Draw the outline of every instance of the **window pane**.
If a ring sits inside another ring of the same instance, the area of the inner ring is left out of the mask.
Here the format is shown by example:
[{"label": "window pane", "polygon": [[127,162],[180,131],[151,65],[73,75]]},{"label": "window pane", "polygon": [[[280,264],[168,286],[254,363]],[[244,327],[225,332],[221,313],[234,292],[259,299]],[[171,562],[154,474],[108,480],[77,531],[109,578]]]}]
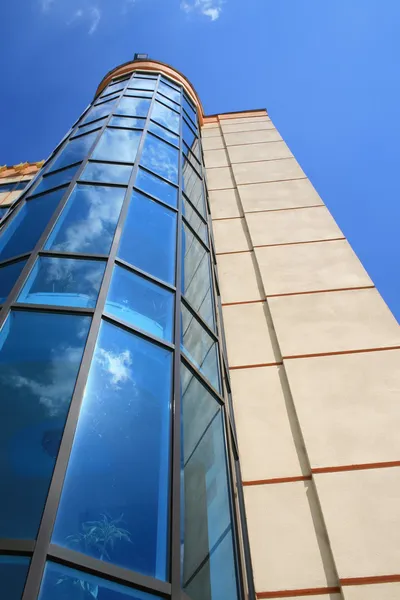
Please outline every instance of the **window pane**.
[{"label": "window pane", "polygon": [[163,180],[139,168],[135,183],[136,187],[170,205],[176,207],[177,205],[177,199],[178,189]]},{"label": "window pane", "polygon": [[113,111],[115,104],[115,100],[114,100],[91,108],[82,122],[82,124],[86,124],[90,122],[104,117],[109,115]]},{"label": "window pane", "polygon": [[107,128],[103,133],[100,140],[95,149],[92,158],[98,160],[103,160],[130,163],[134,163],[136,156],[139,143],[142,132],[134,130]]},{"label": "window pane", "polygon": [[0,206],[0,219],[2,219],[2,218],[6,213],[7,212],[9,207]]},{"label": "window pane", "polygon": [[113,164],[89,162],[80,177],[81,182],[82,181],[112,183],[128,184],[132,170],[132,166]]},{"label": "window pane", "polygon": [[35,195],[54,188],[71,182],[80,166],[80,164],[74,166],[58,172],[50,174],[42,178],[42,180],[39,184],[33,191],[31,195]]},{"label": "window pane", "polygon": [[30,562],[30,558],[19,556],[8,556],[4,555],[0,557],[0,576],[2,595],[5,600],[21,600],[21,598],[25,583]]},{"label": "window pane", "polygon": [[128,89],[155,90],[156,80],[152,80],[145,78],[140,78],[136,77],[131,80],[128,85]]},{"label": "window pane", "polygon": [[117,100],[120,95],[120,94],[113,95],[111,94],[109,95],[111,96],[105,99],[101,98],[96,101],[94,105],[95,106],[102,105],[109,102]]},{"label": "window pane", "polygon": [[194,310],[200,314],[204,321],[213,329],[214,323],[212,301],[211,282],[210,261],[209,254],[187,227],[183,224],[182,231],[183,238],[182,243],[182,292]]},{"label": "window pane", "polygon": [[18,302],[26,303],[55,305],[79,307],[95,307],[105,268],[105,262],[75,259],[40,257],[36,263],[19,297]]},{"label": "window pane", "polygon": [[205,217],[205,206],[202,181],[189,162],[183,156],[183,167],[182,171],[183,179],[183,189],[191,202],[200,213]]},{"label": "window pane", "polygon": [[165,96],[160,93],[157,93],[156,98],[161,102],[162,102],[171,108],[175,110],[179,110],[180,112],[180,106]]},{"label": "window pane", "polygon": [[174,283],[175,275],[176,229],[176,214],[166,208],[137,192],[133,192],[127,218],[122,235],[118,256],[129,263],[152,275],[170,283]]},{"label": "window pane", "polygon": [[152,121],[150,121],[149,126],[149,131],[168,141],[173,144],[178,146],[179,144],[179,136],[175,134],[161,126]]},{"label": "window pane", "polygon": [[176,184],[178,181],[178,150],[166,144],[149,133],[146,137],[144,144],[141,161],[142,165]]},{"label": "window pane", "polygon": [[178,114],[160,103],[156,101],[153,108],[151,116],[152,119],[168,129],[177,133],[179,133],[179,126],[180,118]]},{"label": "window pane", "polygon": [[113,116],[110,120],[109,126],[128,128],[143,128],[145,124],[145,119],[137,117],[117,116]]},{"label": "window pane", "polygon": [[7,224],[0,234],[0,260],[5,260],[14,256],[28,252],[34,248],[62,197],[66,189],[61,189],[54,192],[49,193],[37,199],[26,202],[19,211]]},{"label": "window pane", "polygon": [[82,185],[78,184],[74,189],[54,227],[46,244],[46,249],[68,252],[95,254],[108,254],[111,246],[123,201],[126,189],[113,187]]},{"label": "window pane", "polygon": [[158,87],[158,91],[159,91],[166,96],[172,100],[178,103],[180,103],[181,97],[181,93],[173,88],[162,81],[161,80]]},{"label": "window pane", "polygon": [[216,390],[220,391],[218,360],[216,343],[210,335],[201,324],[183,304],[181,311],[182,319],[182,335],[181,348],[191,361],[204,375]]},{"label": "window pane", "polygon": [[117,93],[123,90],[124,89],[124,85],[119,84],[111,84],[113,85],[107,87],[103,92],[100,97],[100,98],[104,98],[105,97],[111,93]]},{"label": "window pane", "polygon": [[26,260],[22,260],[0,268],[0,304],[4,303],[22,271],[26,263]]},{"label": "window pane", "polygon": [[2,193],[12,191],[17,191],[24,190],[27,185],[30,181],[31,180],[26,180],[17,182],[16,181],[5,183],[1,183],[0,186],[0,193]]},{"label": "window pane", "polygon": [[74,136],[84,134],[82,133],[87,133],[98,129],[102,127],[105,121],[106,117],[104,117],[100,119],[90,123],[86,125],[81,125],[75,133]]},{"label": "window pane", "polygon": [[133,90],[127,90],[127,91],[124,95],[125,97],[130,98],[146,98],[150,100],[151,99],[153,95],[153,91],[141,90],[131,89]]},{"label": "window pane", "polygon": [[49,171],[54,171],[78,162],[82,161],[87,155],[98,134],[96,131],[71,140],[67,142],[67,144],[55,160],[51,165]]},{"label": "window pane", "polygon": [[172,337],[173,315],[174,297],[173,293],[126,269],[116,265],[114,271],[106,304],[106,311],[118,318],[123,320],[155,336],[171,341]]},{"label": "window pane", "polygon": [[39,596],[39,600],[129,600],[162,600],[159,597],[100,578],[81,571],[75,570],[49,561],[46,566],[41,589]]},{"label": "window pane", "polygon": [[188,146],[184,143],[183,144],[182,149],[186,159],[190,161],[192,167],[200,174],[202,173],[202,167],[200,163],[195,157],[193,153],[189,150]]},{"label": "window pane", "polygon": [[150,100],[146,99],[131,97],[124,96],[119,103],[115,113],[125,115],[146,117],[150,106]]},{"label": "window pane", "polygon": [[224,439],[224,430],[221,407],[194,375],[182,365],[181,369],[182,385],[182,431],[183,443],[182,447],[184,511],[182,522],[183,552],[183,588],[192,600],[216,600],[237,599],[236,571],[233,547],[232,522],[227,472],[227,462]]},{"label": "window pane", "polygon": [[183,196],[182,200],[183,210],[183,214],[185,218],[197,234],[204,242],[208,247],[208,240],[207,227],[203,220],[199,216],[185,197]]},{"label": "window pane", "polygon": [[0,537],[9,538],[32,539],[36,537],[56,459],[90,324],[90,317],[49,313],[15,311],[9,315],[0,333],[0,421],[1,425],[0,448],[2,471],[2,485],[8,494],[0,494]]},{"label": "window pane", "polygon": [[100,331],[88,379],[53,535],[53,542],[135,571],[162,579],[166,578],[167,556],[169,485],[169,443],[172,355],[169,351],[109,323],[103,321]]},{"label": "window pane", "polygon": [[188,102],[188,101],[185,94],[183,96],[183,107],[186,112],[191,120],[196,124],[197,124],[197,117],[196,112],[192,106],[192,104]]},{"label": "window pane", "polygon": [[194,133],[187,123],[185,119],[183,119],[183,139],[198,159],[201,160],[200,143],[198,137]]}]

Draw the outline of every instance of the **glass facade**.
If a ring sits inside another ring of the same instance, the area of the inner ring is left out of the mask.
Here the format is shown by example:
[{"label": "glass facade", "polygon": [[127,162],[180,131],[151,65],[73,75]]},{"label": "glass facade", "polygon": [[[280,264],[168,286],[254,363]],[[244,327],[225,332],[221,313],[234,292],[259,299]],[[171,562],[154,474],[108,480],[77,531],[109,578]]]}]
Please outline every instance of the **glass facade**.
[{"label": "glass facade", "polygon": [[2,480],[7,492],[0,499],[0,541],[5,554],[0,557],[0,585],[10,600],[101,600],[134,599],[244,600],[239,553],[233,485],[233,458],[229,408],[222,370],[224,365],[213,249],[208,227],[208,210],[197,112],[186,91],[178,83],[155,72],[134,72],[111,82],[94,101],[44,167],[34,184],[20,199],[0,229],[0,448]]}]

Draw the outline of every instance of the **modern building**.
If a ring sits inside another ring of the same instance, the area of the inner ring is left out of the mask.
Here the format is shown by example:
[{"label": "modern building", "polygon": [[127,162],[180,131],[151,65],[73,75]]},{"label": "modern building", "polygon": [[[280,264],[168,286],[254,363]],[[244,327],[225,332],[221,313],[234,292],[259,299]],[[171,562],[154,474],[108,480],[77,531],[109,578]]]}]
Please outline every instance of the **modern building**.
[{"label": "modern building", "polygon": [[0,428],[1,493],[0,500],[0,586],[4,600],[251,600],[271,598],[350,600],[394,600],[400,598],[400,335],[399,326],[329,212],[264,110],[205,116],[198,95],[188,79],[172,67],[143,57],[115,68],[102,79],[92,103],[45,162],[0,169]]}]

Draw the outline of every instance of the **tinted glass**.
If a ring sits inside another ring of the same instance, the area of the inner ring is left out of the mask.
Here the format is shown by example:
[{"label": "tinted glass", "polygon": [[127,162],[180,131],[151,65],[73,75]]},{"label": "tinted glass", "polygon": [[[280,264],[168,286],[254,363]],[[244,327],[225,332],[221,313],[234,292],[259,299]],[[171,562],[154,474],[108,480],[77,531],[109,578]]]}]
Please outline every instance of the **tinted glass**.
[{"label": "tinted glass", "polygon": [[158,597],[91,575],[87,573],[69,568],[55,563],[49,562],[46,566],[43,580],[38,600],[129,600],[162,600]]},{"label": "tinted glass", "polygon": [[202,170],[201,164],[200,164],[199,160],[197,160],[194,154],[189,150],[188,146],[184,143],[183,142],[183,147],[182,147],[184,154],[186,157],[190,162],[193,168],[200,174],[201,174]]},{"label": "tinted glass", "polygon": [[183,195],[183,214],[185,218],[192,228],[203,241],[208,245],[208,239],[207,226],[185,197]]},{"label": "tinted glass", "polygon": [[34,539],[36,536],[54,467],[90,324],[90,317],[49,313],[15,311],[9,315],[0,333],[0,450],[2,474],[2,485],[8,494],[0,494],[0,537],[11,538]]},{"label": "tinted glass", "polygon": [[56,305],[79,307],[95,307],[105,268],[105,262],[75,259],[40,257],[37,261],[17,301],[24,303]]},{"label": "tinted glass", "polygon": [[219,381],[217,347],[216,343],[200,322],[192,314],[183,304],[181,308],[182,322],[182,340],[181,345],[182,349],[191,361],[203,374],[214,387],[218,392],[220,388]]},{"label": "tinted glass", "polygon": [[114,84],[112,85],[107,87],[101,95],[100,98],[104,98],[110,95],[111,94],[117,93],[123,90],[124,89],[124,85],[118,84]]},{"label": "tinted glass", "polygon": [[181,95],[181,93],[177,91],[169,85],[168,85],[162,81],[161,80],[158,87],[158,91],[175,102],[180,103]]},{"label": "tinted glass", "polygon": [[8,207],[1,207],[0,205],[0,218],[1,220],[3,216],[4,216],[8,209]]},{"label": "tinted glass", "polygon": [[69,141],[50,167],[49,171],[54,171],[81,161],[86,157],[98,134],[96,131],[71,140]]},{"label": "tinted glass", "polygon": [[183,156],[183,167],[182,171],[183,179],[183,189],[191,202],[204,217],[205,215],[205,207],[202,182],[200,178],[189,162]]},{"label": "tinted glass", "polygon": [[177,146],[179,145],[179,136],[175,134],[154,122],[150,120],[149,126],[149,130],[167,141]]},{"label": "tinted glass", "polygon": [[134,163],[142,131],[123,129],[107,128],[103,133],[100,140],[95,149],[92,158],[98,160],[103,160],[130,163]]},{"label": "tinted glass", "polygon": [[134,98],[144,98],[151,99],[153,95],[153,91],[134,89],[130,89],[132,90],[127,90],[127,91],[124,95],[125,97]]},{"label": "tinted glass", "polygon": [[193,107],[191,103],[187,100],[185,93],[183,96],[183,107],[186,112],[191,120],[196,124],[197,124],[197,117],[196,112]]},{"label": "tinted glass", "polygon": [[0,268],[0,304],[5,302],[6,299],[18,278],[24,267],[26,263],[26,260],[22,260],[5,266]]},{"label": "tinted glass", "polygon": [[120,101],[116,110],[116,114],[118,114],[142,117],[146,117],[150,106],[150,100],[146,99],[131,97],[124,96]]},{"label": "tinted glass", "polygon": [[155,336],[171,341],[172,335],[174,298],[173,293],[146,279],[122,267],[116,265],[114,270],[106,304],[106,311],[111,314]]},{"label": "tinted glass", "polygon": [[212,329],[214,324],[212,303],[210,261],[209,254],[185,224],[183,225],[182,232],[182,292],[190,304],[200,315]]},{"label": "tinted glass", "polygon": [[54,188],[63,185],[70,183],[74,177],[80,165],[76,165],[74,166],[52,174],[50,174],[42,178],[42,180],[39,184],[33,191],[35,195]]},{"label": "tinted glass", "polygon": [[183,588],[192,600],[237,600],[236,572],[233,548],[232,527],[223,422],[221,409],[219,405],[200,382],[182,364],[182,449],[184,504],[183,508],[184,516],[182,520]]},{"label": "tinted glass", "polygon": [[76,132],[75,132],[74,136],[79,135],[93,131],[102,127],[105,121],[106,117],[105,117],[88,124],[80,126]]},{"label": "tinted glass", "polygon": [[118,256],[129,263],[152,275],[170,283],[174,283],[175,273],[176,231],[176,214],[166,208],[137,192],[133,192],[127,218],[122,235]]},{"label": "tinted glass", "polygon": [[179,132],[179,125],[180,119],[179,114],[168,108],[159,102],[156,101],[154,104],[151,116],[152,119],[168,129],[178,134]]},{"label": "tinted glass", "polygon": [[96,182],[113,183],[128,184],[132,170],[132,166],[113,164],[89,162],[80,177],[80,180],[85,181]]},{"label": "tinted glass", "polygon": [[128,87],[129,89],[154,90],[156,84],[156,80],[152,80],[145,78],[134,78],[129,82]]},{"label": "tinted glass", "polygon": [[183,139],[198,159],[201,160],[201,156],[200,145],[198,137],[194,133],[187,123],[185,119],[183,119]]},{"label": "tinted glass", "polygon": [[178,150],[172,147],[150,134],[147,134],[144,144],[141,161],[141,164],[156,173],[175,183],[178,181]]},{"label": "tinted glass", "polygon": [[113,94],[111,94],[106,98],[105,99],[101,98],[95,102],[95,106],[101,105],[111,101],[117,100],[117,99],[120,95],[118,92],[115,96],[113,92]]},{"label": "tinted glass", "polygon": [[60,251],[93,254],[108,254],[111,246],[125,193],[125,189],[112,187],[83,185],[78,184],[74,189],[54,227],[45,248]]},{"label": "tinted glass", "polygon": [[53,542],[79,551],[102,560],[162,579],[166,578],[168,517],[169,443],[172,356],[169,351],[109,323],[103,321],[100,331],[88,379],[53,535]]},{"label": "tinted glass", "polygon": [[179,110],[180,112],[180,106],[165,96],[160,93],[157,93],[156,97],[157,99],[158,100],[166,105],[171,108],[175,110]]},{"label": "tinted glass", "polygon": [[25,583],[30,562],[29,558],[20,556],[0,556],[0,573],[1,589],[4,600],[21,600],[21,598]]},{"label": "tinted glass", "polygon": [[113,111],[115,104],[115,100],[108,101],[108,102],[101,104],[97,106],[93,106],[89,111],[81,124],[86,124],[90,122],[104,117],[109,115]]},{"label": "tinted glass", "polygon": [[0,234],[0,260],[4,260],[23,253],[29,252],[34,248],[50,219],[62,196],[65,192],[65,188],[47,194],[37,199],[25,203],[22,207],[7,224]]},{"label": "tinted glass", "polygon": [[135,182],[135,186],[147,193],[155,197],[172,206],[177,207],[177,199],[178,189],[165,181],[139,168]]},{"label": "tinted glass", "polygon": [[26,181],[4,183],[0,184],[0,193],[2,193],[10,191],[19,191],[25,189],[25,188],[29,182],[29,180],[24,180]]},{"label": "tinted glass", "polygon": [[117,116],[113,116],[110,120],[110,126],[120,127],[127,128],[143,128],[145,123],[145,119],[137,117]]}]

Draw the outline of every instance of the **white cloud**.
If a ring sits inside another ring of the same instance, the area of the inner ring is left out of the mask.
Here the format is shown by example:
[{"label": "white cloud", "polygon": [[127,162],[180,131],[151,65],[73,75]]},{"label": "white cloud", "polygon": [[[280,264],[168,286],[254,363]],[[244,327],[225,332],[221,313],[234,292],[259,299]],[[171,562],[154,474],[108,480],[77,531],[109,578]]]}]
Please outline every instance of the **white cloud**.
[{"label": "white cloud", "polygon": [[114,353],[111,351],[107,351],[103,348],[99,348],[96,354],[96,360],[102,368],[110,377],[111,384],[117,387],[119,383],[124,383],[131,378],[131,366],[133,361],[132,359],[131,352],[127,349],[118,354]]},{"label": "white cloud", "polygon": [[187,13],[196,12],[208,17],[213,21],[218,19],[222,11],[222,5],[224,0],[181,0],[181,9]]},{"label": "white cloud", "polygon": [[101,12],[99,8],[97,7],[91,7],[89,10],[89,16],[91,20],[89,31],[88,30],[89,35],[92,35],[96,30],[99,24],[101,17]]}]

